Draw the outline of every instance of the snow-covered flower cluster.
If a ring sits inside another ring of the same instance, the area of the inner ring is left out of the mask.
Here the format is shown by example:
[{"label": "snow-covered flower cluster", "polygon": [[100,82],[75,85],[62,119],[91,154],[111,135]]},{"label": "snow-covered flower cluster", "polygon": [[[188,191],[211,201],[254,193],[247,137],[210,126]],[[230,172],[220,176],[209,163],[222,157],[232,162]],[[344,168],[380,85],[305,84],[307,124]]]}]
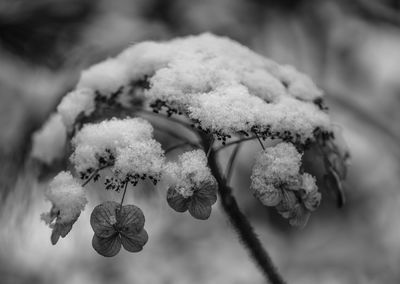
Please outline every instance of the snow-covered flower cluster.
[{"label": "snow-covered flower cluster", "polygon": [[314,177],[307,173],[301,173],[301,155],[296,149],[293,144],[283,142],[265,150],[259,155],[253,168],[251,179],[251,189],[256,197],[265,205],[275,207],[280,214],[285,218],[289,219],[290,224],[297,226],[304,226],[309,218],[311,212],[315,210],[319,205],[321,199],[321,195],[318,191]]},{"label": "snow-covered flower cluster", "polygon": [[[110,58],[83,71],[75,89],[64,97],[47,123],[34,136],[32,156],[48,165],[66,156],[66,149],[72,151],[69,161],[80,180],[75,180],[70,173],[61,172],[51,184],[47,197],[53,204],[51,211],[43,215],[43,219],[53,227],[52,243],[67,234],[83,209],[86,201],[81,188],[91,181],[98,181],[102,170],[108,168],[111,175],[104,178],[105,188],[123,192],[121,204],[106,202],[99,206],[91,222],[94,231],[93,246],[101,255],[110,256],[117,254],[122,246],[129,251],[139,251],[147,241],[147,234],[144,230],[144,217],[139,208],[122,205],[128,185],[136,186],[139,180],[148,178],[155,185],[162,177],[168,180],[167,202],[175,211],[186,212],[198,219],[204,220],[210,217],[212,206],[217,201],[217,184],[229,180],[229,173],[218,178],[218,160],[213,167],[213,177],[207,159],[217,160],[216,138],[222,142],[220,150],[229,138],[237,139],[234,144],[257,137],[264,149],[262,140],[277,139],[277,145],[263,151],[257,159],[251,177],[251,188],[255,196],[266,206],[273,206],[294,225],[303,226],[312,212],[318,207],[321,197],[314,177],[302,171],[301,164],[302,151],[316,144],[323,154],[329,182],[333,189],[342,193],[341,181],[345,178],[347,153],[336,146],[333,128],[323,101],[321,90],[306,76],[290,66],[280,65],[229,39],[207,33],[163,42],[143,42],[130,47],[114,58]],[[181,154],[176,162],[166,162],[161,144],[153,138],[153,125],[181,142],[174,146],[189,145],[197,149],[207,149],[209,156],[202,150],[194,150]],[[183,137],[173,129],[166,130],[163,125],[158,125],[154,116],[182,124],[193,132],[193,138]]]},{"label": "snow-covered flower cluster", "polygon": [[140,178],[149,178],[155,185],[160,178],[161,173],[164,161],[164,153],[159,142],[153,139],[153,129],[150,123],[143,119],[139,118],[127,118],[125,119],[116,119],[106,120],[96,124],[87,124],[78,132],[72,140],[72,144],[74,151],[70,159],[76,170],[83,179],[88,179],[92,173],[105,167],[109,167],[117,179],[123,184],[126,180],[135,186]]},{"label": "snow-covered flower cluster", "polygon": [[184,212],[188,210],[193,217],[199,219],[208,219],[211,213],[211,206],[217,201],[217,184],[207,165],[207,158],[203,150],[195,150],[194,151],[186,152],[180,155],[177,163],[173,162],[166,164],[165,169],[166,174],[168,175],[171,183],[168,189],[167,196],[168,203],[172,208],[178,212]]},{"label": "snow-covered flower cluster", "polygon": [[51,238],[53,244],[57,243],[60,236],[65,237],[71,229],[73,224],[74,224],[80,215],[81,211],[84,210],[87,201],[84,190],[78,180],[73,177],[70,172],[60,172],[53,180],[50,184],[46,195],[47,199],[52,203],[52,207],[49,213],[43,213],[41,217],[53,230]]},{"label": "snow-covered flower cluster", "polygon": [[[240,134],[248,135],[255,133],[265,138],[277,138],[299,144],[307,144],[315,140],[317,135],[327,138],[332,136],[331,124],[322,101],[322,93],[308,77],[290,66],[280,65],[253,52],[247,48],[229,39],[206,33],[198,36],[191,36],[164,42],[143,42],[130,47],[114,58],[110,58],[83,71],[76,89],[65,96],[57,109],[68,132],[72,132],[74,127],[98,117],[109,115],[105,109],[132,110],[143,103],[155,112],[166,111],[167,115],[182,114],[205,132],[215,134],[220,140],[225,140],[233,135]],[[39,142],[45,139],[37,137],[35,157],[49,164],[60,156],[57,151],[48,151],[46,155],[41,154],[46,148]],[[59,136],[47,137],[49,141],[61,146],[61,140]],[[53,131],[54,126],[47,124],[39,136]]]}]

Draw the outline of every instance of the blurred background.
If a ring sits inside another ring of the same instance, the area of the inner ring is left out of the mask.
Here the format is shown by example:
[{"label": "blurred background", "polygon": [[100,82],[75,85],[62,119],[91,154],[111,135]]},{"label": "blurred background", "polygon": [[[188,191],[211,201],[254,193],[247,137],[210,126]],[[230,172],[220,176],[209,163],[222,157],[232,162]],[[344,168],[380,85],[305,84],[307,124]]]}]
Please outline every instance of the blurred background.
[{"label": "blurred background", "polygon": [[[111,192],[99,193],[100,189],[90,189],[89,204],[69,235],[55,246],[50,243],[50,231],[40,219],[40,213],[49,210],[50,204],[43,199],[46,186],[56,169],[40,169],[41,179],[37,179],[39,171],[28,159],[32,134],[47,118],[65,93],[74,87],[81,71],[94,63],[117,54],[129,45],[145,40],[161,40],[208,31],[229,37],[282,64],[290,64],[310,76],[325,93],[331,115],[341,130],[352,157],[346,188],[347,202],[344,208],[336,208],[334,198],[322,189],[323,199],[320,209],[313,214],[308,225],[302,230],[290,228],[286,221],[258,203],[249,193],[249,178],[257,147],[251,141],[240,152],[232,183],[241,206],[288,283],[400,283],[400,66],[400,1],[396,0],[202,0],[98,0],[0,0],[0,283],[198,283],[263,283],[262,275],[248,257],[218,204],[208,222],[201,222],[167,208],[164,191],[146,194],[139,190],[127,198],[144,209],[150,240],[141,253],[131,254],[124,251],[112,259],[101,258],[91,247],[92,230],[89,224],[89,215],[95,205],[106,198],[120,198]],[[310,171],[319,172],[310,155],[306,158]]]}]

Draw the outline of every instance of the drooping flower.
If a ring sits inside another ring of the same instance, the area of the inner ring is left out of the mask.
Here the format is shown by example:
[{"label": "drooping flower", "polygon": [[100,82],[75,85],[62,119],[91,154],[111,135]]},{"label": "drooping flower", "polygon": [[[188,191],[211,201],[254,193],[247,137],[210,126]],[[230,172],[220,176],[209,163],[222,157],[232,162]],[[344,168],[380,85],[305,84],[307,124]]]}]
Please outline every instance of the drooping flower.
[{"label": "drooping flower", "polygon": [[181,154],[177,163],[168,163],[165,168],[166,175],[170,178],[170,186],[167,193],[167,201],[171,208],[178,212],[184,212],[188,210],[189,212],[194,218],[203,220],[208,219],[211,213],[211,206],[216,203],[217,197],[217,185],[216,181],[207,165],[207,159],[203,150],[195,150]]},{"label": "drooping flower", "polygon": [[94,232],[92,243],[93,248],[101,255],[107,257],[115,256],[120,250],[122,245],[128,252],[137,252],[141,251],[148,240],[148,234],[144,228],[145,218],[141,209],[133,205],[128,205],[122,206],[116,202],[111,201],[107,201],[95,207],[90,218],[90,223]]},{"label": "drooping flower", "polygon": [[52,244],[56,244],[58,241],[60,236],[65,237],[69,232],[80,215],[81,211],[84,210],[87,201],[84,190],[78,181],[74,178],[72,176],[70,172],[60,172],[53,180],[50,184],[46,196],[49,201],[51,201],[52,205],[50,212],[41,214],[41,218],[53,229],[51,239]]},{"label": "drooping flower", "polygon": [[167,201],[171,208],[178,212],[184,212],[188,210],[191,215],[192,216],[197,219],[204,220],[208,219],[210,217],[212,209],[212,205],[216,203],[217,199],[216,187],[216,182],[210,181],[206,181],[197,188],[191,188],[192,194],[188,196],[182,195],[182,188],[169,187],[167,194]]},{"label": "drooping flower", "polygon": [[253,168],[251,188],[255,197],[260,200],[262,204],[275,208],[284,218],[289,219],[289,223],[294,226],[303,227],[307,222],[310,216],[310,212],[314,211],[320,204],[321,196],[316,185],[314,177],[307,173],[300,174],[301,155],[296,149],[293,144],[283,142],[273,147],[268,148],[259,155]]}]

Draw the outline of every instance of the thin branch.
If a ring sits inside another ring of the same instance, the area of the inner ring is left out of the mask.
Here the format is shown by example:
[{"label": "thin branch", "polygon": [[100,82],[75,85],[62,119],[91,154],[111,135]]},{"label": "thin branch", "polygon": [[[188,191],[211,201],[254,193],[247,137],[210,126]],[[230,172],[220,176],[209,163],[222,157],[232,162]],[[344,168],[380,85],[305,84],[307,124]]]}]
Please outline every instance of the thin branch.
[{"label": "thin branch", "polygon": [[173,122],[181,125],[193,132],[194,129],[193,128],[191,124],[173,117],[165,115],[142,109],[137,110],[137,112],[138,113],[155,117],[162,119],[166,119]]},{"label": "thin branch", "polygon": [[102,167],[101,167],[93,172],[91,176],[82,184],[82,187],[86,186],[98,173],[100,171],[113,165],[107,165]]},{"label": "thin branch", "polygon": [[231,155],[227,164],[225,175],[226,179],[226,183],[229,185],[230,180],[233,168],[233,165],[235,161],[235,157],[236,158],[242,144],[237,144]]},{"label": "thin branch", "polygon": [[226,144],[219,147],[214,150],[216,153],[220,151],[221,150],[233,145],[243,142],[256,139],[258,137],[247,137],[249,138],[244,138],[240,139],[230,142],[226,143]]},{"label": "thin branch", "polygon": [[262,142],[257,133],[254,132],[255,135],[261,146],[264,151],[265,149],[265,148]]},{"label": "thin branch", "polygon": [[125,180],[124,190],[122,198],[120,203],[120,207],[122,210],[122,207],[125,196],[127,190],[128,182],[129,181]]},{"label": "thin branch", "polygon": [[194,148],[200,148],[200,146],[199,145],[187,142],[182,142],[184,143],[180,143],[170,147],[165,150],[165,154],[169,153],[170,152],[181,147],[188,146],[190,146]]},{"label": "thin branch", "polygon": [[209,144],[209,146],[206,156],[208,158],[211,152],[213,145],[214,141],[214,137],[211,137],[210,141],[211,141]]}]

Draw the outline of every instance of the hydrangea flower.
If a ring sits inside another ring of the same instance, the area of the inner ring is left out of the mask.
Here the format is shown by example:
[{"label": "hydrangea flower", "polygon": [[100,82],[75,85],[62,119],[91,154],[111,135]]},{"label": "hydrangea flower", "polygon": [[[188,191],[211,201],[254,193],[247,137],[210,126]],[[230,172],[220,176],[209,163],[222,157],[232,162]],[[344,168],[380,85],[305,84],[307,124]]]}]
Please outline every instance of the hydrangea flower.
[{"label": "hydrangea flower", "polygon": [[95,207],[90,218],[90,223],[94,232],[92,243],[93,248],[101,255],[108,257],[115,256],[120,250],[122,245],[128,252],[137,252],[141,251],[148,240],[148,234],[144,228],[145,218],[141,209],[133,205],[128,205],[122,206],[116,202],[111,201],[107,201]]},{"label": "hydrangea flower", "polygon": [[186,196],[180,192],[188,190],[184,189],[175,187],[169,187],[167,194],[167,201],[171,208],[178,212],[184,212],[188,210],[191,215],[196,219],[205,220],[209,218],[211,214],[212,209],[212,205],[216,203],[217,199],[216,186],[216,182],[207,181],[202,184],[197,188],[193,187],[189,189],[192,191],[192,195]]},{"label": "hydrangea flower", "polygon": [[50,184],[46,196],[49,201],[51,201],[52,205],[50,212],[41,214],[41,218],[53,229],[51,239],[52,244],[56,244],[58,241],[60,236],[65,237],[69,232],[80,215],[81,211],[84,210],[87,200],[85,196],[85,193],[79,182],[73,178],[70,172],[60,172],[53,180]]},{"label": "hydrangea flower", "polygon": [[178,163],[168,163],[165,170],[170,179],[169,183],[171,184],[167,192],[167,201],[171,208],[178,212],[184,212],[188,210],[189,212],[194,218],[202,220],[208,219],[211,213],[211,206],[216,203],[217,197],[217,184],[215,179],[212,175],[207,165],[207,159],[203,150],[195,150],[194,151],[186,152],[180,155],[179,158]]},{"label": "hydrangea flower", "polygon": [[320,204],[321,196],[316,185],[314,177],[307,173],[300,174],[301,155],[291,143],[280,143],[275,146],[267,149],[258,157],[253,168],[251,179],[251,189],[256,197],[266,206],[275,207],[280,214],[289,221],[291,225],[302,227],[306,224],[310,216],[310,212],[314,211]]},{"label": "hydrangea flower", "polygon": [[147,177],[156,184],[160,177],[164,161],[164,153],[159,142],[153,139],[153,129],[150,123],[140,118],[128,118],[126,119],[116,119],[106,120],[96,124],[87,124],[76,134],[72,141],[74,151],[70,158],[77,172],[84,178],[88,178],[93,171],[104,167],[109,166],[115,177],[121,182],[128,180],[135,186],[139,179]]}]

